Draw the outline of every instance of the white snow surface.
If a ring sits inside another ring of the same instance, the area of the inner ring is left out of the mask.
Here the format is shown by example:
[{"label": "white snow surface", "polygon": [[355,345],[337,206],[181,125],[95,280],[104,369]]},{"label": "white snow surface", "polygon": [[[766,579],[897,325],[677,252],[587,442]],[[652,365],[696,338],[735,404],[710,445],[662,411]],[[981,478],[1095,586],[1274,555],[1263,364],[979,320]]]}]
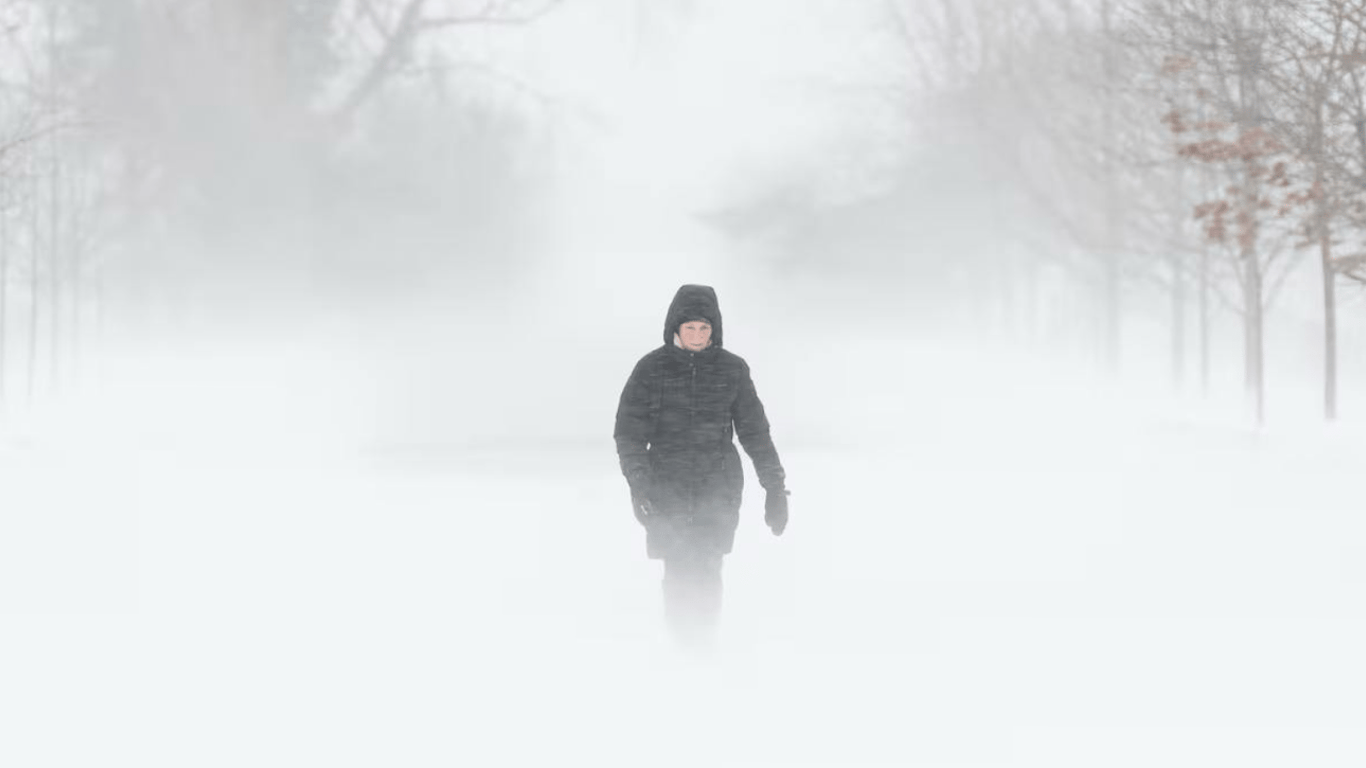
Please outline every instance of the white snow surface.
[{"label": "white snow surface", "polygon": [[1364,433],[1350,424],[1248,428],[1231,419],[1020,369],[1005,388],[960,361],[938,360],[933,368],[973,374],[927,380],[885,357],[846,380],[798,381],[755,365],[793,490],[791,529],[780,539],[767,534],[752,474],[735,551],[727,560],[725,623],[712,654],[680,654],[661,627],[658,564],[646,560],[610,440],[611,402],[593,412],[601,427],[575,442],[318,451],[298,442],[129,440],[114,434],[5,442],[0,462],[0,766],[560,766],[883,765],[1066,766],[1361,766],[1366,756],[1366,532],[1358,481]]}]

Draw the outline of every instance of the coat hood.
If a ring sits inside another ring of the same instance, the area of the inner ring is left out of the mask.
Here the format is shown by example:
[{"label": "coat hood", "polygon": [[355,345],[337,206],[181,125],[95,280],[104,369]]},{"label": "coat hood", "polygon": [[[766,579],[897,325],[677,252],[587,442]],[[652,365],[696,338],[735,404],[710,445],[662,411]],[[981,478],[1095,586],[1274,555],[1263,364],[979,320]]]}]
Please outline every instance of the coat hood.
[{"label": "coat hood", "polygon": [[666,316],[663,338],[666,345],[672,345],[674,337],[682,323],[693,320],[704,319],[712,326],[711,345],[717,348],[722,347],[722,319],[716,294],[713,288],[709,286],[691,284],[680,287],[672,301]]}]

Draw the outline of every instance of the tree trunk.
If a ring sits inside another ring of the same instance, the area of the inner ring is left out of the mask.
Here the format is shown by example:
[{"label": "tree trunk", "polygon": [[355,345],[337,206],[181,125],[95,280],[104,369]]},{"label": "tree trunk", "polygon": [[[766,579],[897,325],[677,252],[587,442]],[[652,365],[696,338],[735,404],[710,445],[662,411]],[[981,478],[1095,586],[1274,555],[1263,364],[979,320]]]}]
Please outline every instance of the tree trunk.
[{"label": "tree trunk", "polygon": [[84,191],[81,187],[86,169],[82,161],[77,167],[68,170],[66,177],[67,220],[68,242],[66,263],[67,269],[66,281],[69,307],[68,320],[69,378],[78,387],[82,378],[82,314],[85,301],[82,288],[82,255],[81,248],[84,223]]},{"label": "tree trunk", "polygon": [[1264,384],[1264,296],[1262,265],[1257,250],[1259,232],[1258,219],[1258,184],[1253,169],[1255,161],[1245,160],[1237,237],[1242,276],[1244,332],[1244,382],[1253,418],[1259,428],[1264,422],[1265,389]]},{"label": "tree trunk", "polygon": [[48,215],[49,296],[50,328],[50,377],[49,386],[58,391],[61,386],[62,333],[61,270],[60,204],[61,192],[59,188],[60,167],[55,132],[51,147],[49,191],[50,195]]},{"label": "tree trunk", "polygon": [[1174,391],[1179,394],[1185,387],[1186,370],[1185,365],[1186,352],[1185,347],[1186,327],[1187,279],[1180,255],[1173,255],[1171,259],[1172,267],[1171,316],[1171,368]]},{"label": "tree trunk", "polygon": [[1120,367],[1121,331],[1120,313],[1121,309],[1121,283],[1119,265],[1119,252],[1115,246],[1111,244],[1106,258],[1105,285],[1104,295],[1105,299],[1105,357],[1107,372],[1113,375],[1118,375]]},{"label": "tree trunk", "polygon": [[38,366],[38,347],[40,312],[40,285],[41,245],[40,184],[35,161],[32,176],[32,195],[30,201],[30,228],[31,232],[30,251],[30,299],[27,378],[27,403],[32,409],[36,392],[36,374]]},{"label": "tree trunk", "polygon": [[1245,388],[1256,425],[1261,426],[1264,421],[1265,392],[1264,387],[1263,336],[1264,324],[1262,294],[1262,276],[1255,250],[1245,246],[1242,256],[1245,271],[1243,280],[1244,326],[1244,362]]},{"label": "tree trunk", "polygon": [[1337,416],[1337,333],[1335,287],[1335,273],[1333,265],[1330,239],[1325,215],[1321,214],[1325,219],[1325,224],[1321,227],[1319,240],[1323,286],[1324,316],[1324,414],[1327,421],[1334,421]]},{"label": "tree trunk", "polygon": [[106,294],[103,269],[97,265],[92,269],[91,280],[92,306],[93,362],[93,377],[97,383],[102,383],[104,379],[105,367],[105,328]]},{"label": "tree trunk", "polygon": [[[1185,260],[1179,250],[1173,249],[1169,258],[1172,276],[1171,293],[1171,372],[1174,392],[1180,394],[1185,387],[1186,365],[1185,343],[1186,339],[1187,277]],[[1174,175],[1175,181],[1173,199],[1175,205],[1172,211],[1173,243],[1182,242],[1184,192],[1182,175],[1179,167]]]},{"label": "tree trunk", "polygon": [[1203,244],[1201,249],[1198,282],[1198,290],[1200,378],[1201,397],[1208,397],[1210,380],[1210,293],[1211,289],[1209,244]]},{"label": "tree trunk", "polygon": [[[49,133],[49,190],[51,197],[49,201],[49,240],[48,244],[50,268],[49,277],[50,301],[50,339],[51,351],[49,384],[55,391],[61,387],[61,310],[61,250],[60,225],[62,192],[60,188],[61,167],[60,160],[59,131],[54,130]],[[57,114],[57,56],[55,18],[48,17],[48,106],[55,118]]]},{"label": "tree trunk", "polygon": [[[1117,172],[1113,159],[1107,157],[1104,163],[1105,183],[1105,262],[1104,267],[1105,327],[1105,359],[1108,374],[1117,375],[1120,369],[1122,276],[1121,272],[1119,191],[1116,186]],[[1116,83],[1114,60],[1111,43],[1111,9],[1109,0],[1102,0],[1101,9],[1103,43],[1102,64],[1105,93],[1103,99],[1103,135],[1110,138],[1116,134],[1113,89]]]},{"label": "tree trunk", "polygon": [[2,176],[0,176],[0,418],[4,417],[4,406],[6,401],[8,370],[7,351],[8,327],[7,323],[8,311],[9,241],[7,199],[7,187]]},{"label": "tree trunk", "polygon": [[1312,146],[1315,178],[1314,189],[1317,196],[1316,215],[1316,228],[1318,237],[1323,285],[1324,339],[1324,413],[1326,421],[1336,420],[1337,404],[1337,366],[1335,276],[1333,266],[1330,223],[1330,214],[1325,181],[1327,173],[1324,149],[1324,105],[1327,100],[1320,89],[1313,125]]}]

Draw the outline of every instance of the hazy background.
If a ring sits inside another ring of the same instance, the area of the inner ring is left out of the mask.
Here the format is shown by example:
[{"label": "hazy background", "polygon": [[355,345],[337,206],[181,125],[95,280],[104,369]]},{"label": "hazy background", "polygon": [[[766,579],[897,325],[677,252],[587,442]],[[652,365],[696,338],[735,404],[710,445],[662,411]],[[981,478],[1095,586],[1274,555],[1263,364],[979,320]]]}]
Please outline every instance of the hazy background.
[{"label": "hazy background", "polygon": [[[618,3],[5,3],[3,398],[6,432],[23,437],[124,416],[115,431],[172,429],[192,438],[217,409],[224,427],[325,438],[349,446],[581,439],[602,428],[601,406],[638,353],[654,343],[664,306],[680,282],[715,284],[729,313],[734,348],[781,367],[795,344],[824,350],[772,375],[809,383],[849,369],[838,356],[851,340],[914,339],[984,356],[998,384],[1020,375],[1003,350],[1107,383],[1135,382],[1146,394],[1278,422],[1324,413],[1324,302],[1316,223],[1323,211],[1336,276],[1333,414],[1351,418],[1362,379],[1355,140],[1348,67],[1318,155],[1305,153],[1293,72],[1266,71],[1246,98],[1218,77],[1240,62],[1238,47],[1198,47],[1198,39],[1225,40],[1235,25],[1286,25],[1274,3],[1236,19],[1228,9],[1206,9],[1206,21],[1180,4],[1030,3],[1009,9],[968,2]],[[1255,232],[1221,220],[1223,241],[1207,238],[1197,208],[1255,198]],[[1278,131],[1280,146],[1239,159],[1236,116],[1267,111],[1247,124]],[[546,371],[572,365],[584,386],[546,386]],[[969,379],[965,372],[927,363],[920,375]],[[1183,50],[1210,50],[1207,72]]]},{"label": "hazy background", "polygon": [[[1366,570],[1358,482],[1366,385],[1360,65],[1366,14],[1356,2],[1129,0],[494,0],[0,0],[0,690],[0,761],[7,765],[594,764],[1360,765],[1366,716]],[[620,389],[636,360],[659,343],[668,300],[687,281],[717,288],[728,347],[749,361],[791,483],[793,526],[778,540],[762,528],[752,473],[735,554],[727,562],[726,624],[715,656],[678,657],[661,633],[657,565],[646,560],[609,435]]]}]

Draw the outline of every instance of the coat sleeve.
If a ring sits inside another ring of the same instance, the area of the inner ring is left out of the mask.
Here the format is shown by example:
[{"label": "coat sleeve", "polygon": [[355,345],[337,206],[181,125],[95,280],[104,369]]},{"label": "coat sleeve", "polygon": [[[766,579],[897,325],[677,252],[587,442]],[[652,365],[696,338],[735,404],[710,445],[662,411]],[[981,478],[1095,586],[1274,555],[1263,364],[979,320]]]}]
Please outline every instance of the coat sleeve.
[{"label": "coat sleeve", "polygon": [[761,486],[768,491],[777,491],[785,489],[785,473],[772,440],[769,423],[753,382],[748,365],[742,364],[738,394],[731,411],[736,433],[742,446],[751,459]]},{"label": "coat sleeve", "polygon": [[649,472],[648,447],[652,425],[651,405],[653,396],[652,388],[656,384],[650,370],[649,357],[637,363],[621,394],[615,421],[614,438],[622,472],[629,482],[634,483],[639,479],[648,478]]}]

